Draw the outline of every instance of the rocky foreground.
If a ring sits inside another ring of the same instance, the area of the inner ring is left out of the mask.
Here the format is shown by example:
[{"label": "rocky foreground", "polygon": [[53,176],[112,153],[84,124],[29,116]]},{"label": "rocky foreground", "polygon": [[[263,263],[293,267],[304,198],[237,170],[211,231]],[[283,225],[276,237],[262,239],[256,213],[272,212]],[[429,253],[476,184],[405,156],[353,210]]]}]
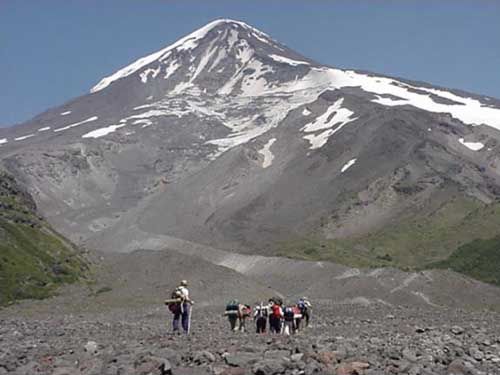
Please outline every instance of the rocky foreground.
[{"label": "rocky foreground", "polygon": [[233,375],[316,374],[439,374],[500,374],[500,314],[489,312],[467,312],[460,310],[400,307],[383,304],[337,304],[333,301],[317,301],[311,327],[291,337],[253,334],[253,324],[248,324],[252,332],[231,334],[221,308],[194,306],[192,334],[177,336],[170,332],[170,314],[161,306],[151,306],[133,310],[124,308],[97,312],[56,312],[24,306],[16,306],[0,311],[0,374],[55,374],[59,375],[90,374],[161,374],[188,375],[202,374]]}]

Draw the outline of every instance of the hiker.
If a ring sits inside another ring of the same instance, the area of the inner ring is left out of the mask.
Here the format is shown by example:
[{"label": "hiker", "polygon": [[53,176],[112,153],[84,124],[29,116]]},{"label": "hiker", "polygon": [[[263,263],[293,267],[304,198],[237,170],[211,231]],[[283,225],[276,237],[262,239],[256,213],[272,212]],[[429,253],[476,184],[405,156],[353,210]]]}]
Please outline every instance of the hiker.
[{"label": "hiker", "polygon": [[277,334],[281,333],[281,320],[283,316],[283,312],[281,306],[281,301],[273,299],[272,298],[269,302],[272,304],[271,308],[271,312],[269,316],[269,328],[271,333],[275,333]]},{"label": "hiker", "polygon": [[245,326],[246,320],[251,314],[251,307],[248,305],[242,304],[237,300],[232,300],[226,305],[226,309],[224,315],[228,317],[228,322],[229,320],[231,331],[238,331],[244,332],[246,328]]},{"label": "hiker", "polygon": [[228,317],[228,320],[230,324],[230,327],[232,331],[236,331],[238,329],[237,324],[239,312],[239,308],[240,304],[238,300],[230,300],[226,306],[226,307],[224,315]]},{"label": "hiker", "polygon": [[173,313],[173,332],[178,334],[179,330],[179,323],[181,320],[182,328],[185,334],[190,334],[190,325],[192,305],[194,303],[189,296],[188,283],[186,280],[182,280],[179,285],[174,291],[171,296],[171,299],[165,302],[168,306],[169,310]]},{"label": "hiker", "polygon": [[298,305],[297,303],[294,307],[293,305],[294,315],[294,323],[295,332],[297,332],[300,330],[301,322],[303,318],[301,310]]},{"label": "hiker", "polygon": [[307,298],[308,297],[303,297],[298,301],[297,306],[300,311],[301,316],[301,320],[305,318],[305,327],[308,327],[311,313],[311,304]]},{"label": "hiker", "polygon": [[246,319],[251,316],[252,312],[251,306],[241,304],[240,306],[238,319],[239,317],[239,328],[240,332],[245,332],[246,330]]},{"label": "hiker", "polygon": [[259,302],[261,303],[255,307],[254,312],[254,318],[253,316],[256,326],[256,332],[257,334],[266,332],[267,319],[269,314],[270,306],[268,305],[264,305],[263,302]]},{"label": "hiker", "polygon": [[282,333],[287,336],[295,333],[295,312],[293,307],[291,306],[286,306],[283,310],[283,331]]}]

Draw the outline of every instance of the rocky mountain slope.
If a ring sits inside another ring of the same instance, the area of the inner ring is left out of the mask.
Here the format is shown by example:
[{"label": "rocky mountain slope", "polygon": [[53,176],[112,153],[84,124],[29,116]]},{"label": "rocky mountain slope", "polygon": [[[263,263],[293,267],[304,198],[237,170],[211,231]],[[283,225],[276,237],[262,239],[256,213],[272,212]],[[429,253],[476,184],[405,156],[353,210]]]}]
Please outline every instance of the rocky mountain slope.
[{"label": "rocky mountain slope", "polygon": [[487,239],[500,234],[498,203],[500,196],[500,103],[497,99],[364,72],[337,69],[321,65],[297,53],[243,22],[219,19],[159,51],[134,62],[97,83],[88,94],[45,112],[24,124],[0,131],[0,159],[7,170],[25,181],[42,212],[57,229],[76,242],[107,251],[125,251],[172,246],[189,241],[231,251],[292,256],[307,259],[333,260],[356,266],[377,265],[419,268],[446,258],[459,246],[475,238]]},{"label": "rocky mountain slope", "polygon": [[0,305],[4,305],[15,300],[25,298],[39,298],[48,296],[61,284],[74,282],[88,274],[88,267],[86,262],[74,246],[53,230],[39,215],[36,209],[36,205],[32,198],[12,176],[0,170]]}]

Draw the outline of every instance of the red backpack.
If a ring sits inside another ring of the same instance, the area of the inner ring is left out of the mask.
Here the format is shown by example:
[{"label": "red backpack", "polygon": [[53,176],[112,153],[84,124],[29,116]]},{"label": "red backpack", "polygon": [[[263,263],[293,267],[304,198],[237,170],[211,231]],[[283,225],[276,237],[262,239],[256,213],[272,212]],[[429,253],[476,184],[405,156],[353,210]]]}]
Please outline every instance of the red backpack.
[{"label": "red backpack", "polygon": [[275,304],[272,307],[272,314],[274,317],[281,318],[281,309],[279,305]]}]

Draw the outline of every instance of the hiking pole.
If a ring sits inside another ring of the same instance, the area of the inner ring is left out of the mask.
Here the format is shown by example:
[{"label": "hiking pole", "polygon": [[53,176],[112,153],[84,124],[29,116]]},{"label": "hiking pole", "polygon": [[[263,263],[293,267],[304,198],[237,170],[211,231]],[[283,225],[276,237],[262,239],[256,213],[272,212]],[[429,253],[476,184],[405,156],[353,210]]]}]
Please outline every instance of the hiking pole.
[{"label": "hiking pole", "polygon": [[187,335],[189,335],[191,330],[191,323],[192,315],[193,305],[191,302],[190,306],[191,305],[189,309],[188,316],[188,326]]}]

